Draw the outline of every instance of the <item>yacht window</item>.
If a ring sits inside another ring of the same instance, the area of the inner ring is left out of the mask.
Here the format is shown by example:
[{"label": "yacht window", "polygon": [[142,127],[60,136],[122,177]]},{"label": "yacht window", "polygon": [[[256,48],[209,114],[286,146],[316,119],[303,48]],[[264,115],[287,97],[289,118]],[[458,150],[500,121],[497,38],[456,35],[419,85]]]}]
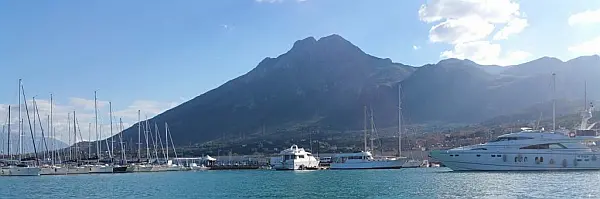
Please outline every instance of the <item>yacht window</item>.
[{"label": "yacht window", "polygon": [[304,159],[304,157],[306,156],[302,155],[297,156],[300,158],[298,159]]},{"label": "yacht window", "polygon": [[473,150],[488,150],[485,148],[472,148],[474,149],[470,149]]},{"label": "yacht window", "polygon": [[455,156],[459,156],[457,153]]},{"label": "yacht window", "polygon": [[563,145],[559,143],[552,143],[548,144],[544,144],[532,145],[524,147],[519,148],[521,149],[565,149],[567,148]]},{"label": "yacht window", "polygon": [[514,162],[517,162],[518,158],[519,157],[515,157],[514,160]]},{"label": "yacht window", "polygon": [[563,145],[559,143],[553,143],[549,145],[549,148],[552,149],[565,149],[568,148]]},{"label": "yacht window", "polygon": [[451,155],[449,156],[453,156],[455,155]]},{"label": "yacht window", "polygon": [[491,142],[508,141],[519,140],[523,140],[532,139],[534,138],[526,137],[501,137],[499,138],[495,139],[497,140],[489,141]]},{"label": "yacht window", "polygon": [[314,156],[311,154],[307,154],[308,157]]},{"label": "yacht window", "polygon": [[496,157],[496,155],[491,155],[491,157]]},{"label": "yacht window", "polygon": [[482,156],[478,154],[475,156],[479,157]]},{"label": "yacht window", "polygon": [[497,157],[502,157],[502,155],[497,155]]},{"label": "yacht window", "polygon": [[524,162],[527,162],[527,157],[524,157]]},{"label": "yacht window", "polygon": [[540,157],[539,161],[540,159],[540,162],[543,162],[543,157]]}]

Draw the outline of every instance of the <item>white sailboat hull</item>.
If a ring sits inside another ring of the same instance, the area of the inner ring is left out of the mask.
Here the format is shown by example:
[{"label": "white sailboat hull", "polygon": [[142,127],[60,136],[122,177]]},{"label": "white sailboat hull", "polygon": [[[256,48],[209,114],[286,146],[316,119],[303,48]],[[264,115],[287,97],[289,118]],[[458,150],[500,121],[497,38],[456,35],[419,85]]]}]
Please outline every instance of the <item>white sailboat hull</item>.
[{"label": "white sailboat hull", "polygon": [[36,167],[8,167],[0,169],[0,175],[5,176],[39,176],[40,174],[41,169]]},{"label": "white sailboat hull", "polygon": [[89,174],[89,169],[84,167],[69,167],[67,171],[68,171],[67,174]]},{"label": "white sailboat hull", "polygon": [[331,163],[330,168],[331,169],[397,169],[402,168],[402,166],[405,161],[404,159],[398,159],[394,160],[367,160],[349,161],[342,163]]},{"label": "white sailboat hull", "polygon": [[133,168],[133,172],[152,172],[153,168],[153,166],[147,165],[136,165],[131,168]]},{"label": "white sailboat hull", "polygon": [[111,166],[92,166],[90,167],[86,167],[89,169],[89,173],[91,174],[108,173],[113,173],[113,167]]},{"label": "white sailboat hull", "polygon": [[59,167],[43,167],[45,168],[41,168],[40,175],[66,175],[68,174],[68,170],[67,168]]}]

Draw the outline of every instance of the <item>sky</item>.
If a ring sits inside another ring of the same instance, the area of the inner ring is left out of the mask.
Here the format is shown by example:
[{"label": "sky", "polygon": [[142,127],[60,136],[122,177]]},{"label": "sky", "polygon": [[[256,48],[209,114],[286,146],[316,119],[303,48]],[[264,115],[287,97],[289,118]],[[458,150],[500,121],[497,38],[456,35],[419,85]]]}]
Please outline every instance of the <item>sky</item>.
[{"label": "sky", "polygon": [[[68,114],[75,111],[83,133],[83,139],[96,139],[95,127],[88,137],[88,124],[94,122],[94,91],[97,92],[100,124],[103,138],[109,135],[108,102],[111,102],[115,122],[122,117],[126,128],[137,121],[137,110],[141,110],[142,119],[153,116],[195,97],[251,70],[265,57],[275,57],[289,50],[295,41],[311,36],[318,38],[333,34],[339,34],[371,55],[414,66],[419,66],[450,58],[470,59],[481,64],[514,65],[545,56],[567,60],[583,55],[600,54],[600,1],[592,0],[532,0],[526,1],[504,0],[431,0],[427,1],[369,0],[182,0],[175,1],[137,0],[123,1],[115,0],[61,1],[0,1],[0,117],[0,124],[5,124],[9,105],[15,107],[18,102],[18,78],[22,79],[29,107],[35,97],[43,123],[50,110],[50,94],[53,94],[53,121],[58,139],[68,142],[67,129]],[[12,124],[17,124],[15,108]]]}]

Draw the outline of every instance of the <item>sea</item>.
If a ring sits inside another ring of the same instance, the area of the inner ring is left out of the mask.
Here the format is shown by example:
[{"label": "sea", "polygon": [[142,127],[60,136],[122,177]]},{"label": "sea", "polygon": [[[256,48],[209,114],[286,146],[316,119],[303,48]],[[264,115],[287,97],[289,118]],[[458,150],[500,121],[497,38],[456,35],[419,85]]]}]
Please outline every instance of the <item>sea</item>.
[{"label": "sea", "polygon": [[193,198],[228,199],[245,198],[341,198],[345,199],[360,198],[528,198],[600,198],[600,171],[562,172],[453,172],[446,168],[413,168],[394,170],[343,170],[292,171],[252,170],[222,171],[193,171],[171,172],[54,176],[14,177],[0,177],[0,199],[45,198],[96,198],[100,199],[113,198],[125,199],[130,198],[182,199]]}]

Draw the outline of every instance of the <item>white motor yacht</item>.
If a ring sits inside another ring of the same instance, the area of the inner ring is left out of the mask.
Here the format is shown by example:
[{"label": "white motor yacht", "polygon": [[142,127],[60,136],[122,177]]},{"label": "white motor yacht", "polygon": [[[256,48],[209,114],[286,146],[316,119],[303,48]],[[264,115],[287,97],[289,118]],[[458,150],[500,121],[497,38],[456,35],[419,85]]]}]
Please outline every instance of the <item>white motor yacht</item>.
[{"label": "white motor yacht", "polygon": [[370,152],[358,152],[356,153],[348,153],[336,154],[333,158],[332,162],[330,165],[330,169],[400,169],[405,162],[405,158],[379,158],[375,159]]},{"label": "white motor yacht", "polygon": [[586,144],[595,141],[600,140],[600,137],[592,136],[577,136],[575,132],[571,132],[566,135],[562,133],[546,132],[539,130],[532,130],[524,127],[521,132],[507,134],[500,136],[496,139],[487,143],[462,147],[441,151],[432,151],[429,155],[433,158],[440,161],[449,168],[456,171],[514,171],[537,170],[600,170],[600,152],[594,151]]},{"label": "white motor yacht", "polygon": [[274,158],[271,163],[274,169],[279,170],[303,170],[318,169],[320,161],[314,157],[311,153],[306,151],[302,148],[300,148],[296,145],[292,145],[290,148],[285,150],[280,153],[280,157]]}]

